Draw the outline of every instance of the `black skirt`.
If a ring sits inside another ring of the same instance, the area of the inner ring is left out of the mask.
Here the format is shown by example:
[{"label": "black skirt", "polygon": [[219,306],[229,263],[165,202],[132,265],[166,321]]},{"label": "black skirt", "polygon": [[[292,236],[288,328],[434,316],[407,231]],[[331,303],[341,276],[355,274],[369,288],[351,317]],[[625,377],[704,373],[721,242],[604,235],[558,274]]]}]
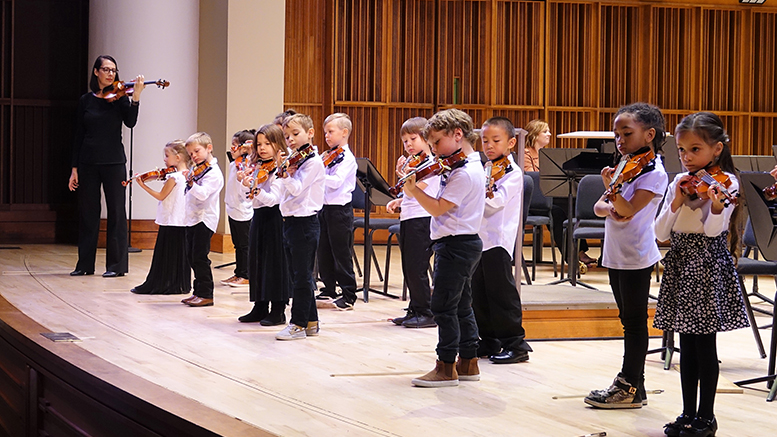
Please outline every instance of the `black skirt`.
[{"label": "black skirt", "polygon": [[251,301],[285,301],[289,299],[291,285],[290,276],[283,246],[283,219],[278,205],[271,207],[254,208],[254,216],[251,222],[249,233],[249,295]]},{"label": "black skirt", "polygon": [[191,290],[191,268],[186,254],[185,227],[165,226],[160,226],[157,237],[153,254],[151,266],[145,282],[135,288],[135,294],[188,294]]}]

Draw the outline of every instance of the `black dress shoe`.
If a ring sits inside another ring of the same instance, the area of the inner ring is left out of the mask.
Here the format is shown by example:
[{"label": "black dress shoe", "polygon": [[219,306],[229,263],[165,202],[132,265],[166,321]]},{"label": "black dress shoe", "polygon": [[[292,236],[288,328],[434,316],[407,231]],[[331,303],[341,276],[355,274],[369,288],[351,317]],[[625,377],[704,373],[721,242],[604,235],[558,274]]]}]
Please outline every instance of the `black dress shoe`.
[{"label": "black dress shoe", "polygon": [[494,355],[489,358],[494,364],[506,364],[522,362],[529,360],[529,355],[527,351],[522,351],[504,350],[498,354]]},{"label": "black dress shoe", "polygon": [[686,426],[691,424],[693,417],[692,417],[684,413],[677,417],[675,421],[664,425],[664,432],[666,436],[673,437],[679,437],[682,430],[686,428]]},{"label": "black dress shoe", "polygon": [[112,271],[106,271],[106,272],[102,274],[102,277],[108,278],[119,277],[124,276],[124,273],[119,273]]},{"label": "black dress shoe", "polygon": [[714,417],[710,420],[697,417],[692,420],[691,424],[681,430],[680,437],[709,437],[714,436],[718,428],[718,425]]},{"label": "black dress shoe", "polygon": [[92,272],[87,272],[83,270],[77,269],[69,273],[70,276],[78,276],[91,275],[94,273]]}]

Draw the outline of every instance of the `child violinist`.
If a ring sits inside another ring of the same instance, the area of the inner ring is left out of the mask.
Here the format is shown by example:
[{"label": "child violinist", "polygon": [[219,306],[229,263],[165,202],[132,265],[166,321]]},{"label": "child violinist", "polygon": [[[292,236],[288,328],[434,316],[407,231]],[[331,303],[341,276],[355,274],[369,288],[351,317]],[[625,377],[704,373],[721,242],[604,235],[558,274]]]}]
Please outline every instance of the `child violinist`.
[{"label": "child violinist", "polygon": [[253,142],[255,132],[251,130],[243,130],[235,133],[232,139],[232,145],[230,153],[233,159],[229,164],[225,190],[225,207],[228,218],[232,241],[235,249],[235,265],[234,274],[227,279],[219,281],[223,285],[228,285],[234,287],[245,287],[249,285],[248,259],[249,255],[249,230],[253,216],[253,209],[251,200],[246,197],[236,176],[238,172],[246,166],[246,157],[251,149],[250,143]]},{"label": "child violinist", "polygon": [[[334,299],[334,306],[340,310],[352,310],[356,300],[356,281],[353,269],[352,253],[354,236],[353,229],[354,216],[351,201],[356,184],[357,162],[349,147],[348,140],[352,130],[351,118],[345,113],[335,113],[328,116],[324,122],[325,141],[330,148],[325,154],[325,180],[324,203],[319,215],[321,233],[317,255],[318,263],[318,272],[324,286],[317,299],[322,300]],[[337,298],[337,284],[342,289],[342,296]]]},{"label": "child violinist", "polygon": [[320,233],[318,214],[324,203],[325,170],[322,159],[310,143],[314,135],[313,123],[309,116],[302,114],[296,114],[284,119],[283,129],[287,145],[292,152],[284,161],[278,170],[278,176],[281,180],[281,191],[280,210],[283,217],[283,237],[289,271],[292,279],[292,303],[290,323],[275,336],[279,340],[298,340],[319,334],[319,326],[315,295],[316,286],[313,272]]},{"label": "child violinist", "polygon": [[281,182],[276,176],[276,168],[281,155],[285,148],[282,129],[273,124],[268,124],[258,128],[254,139],[249,145],[251,150],[248,156],[246,169],[237,173],[237,179],[242,181],[243,195],[251,200],[254,208],[249,235],[248,269],[251,280],[249,288],[251,301],[255,303],[253,309],[247,314],[238,318],[241,323],[259,322],[264,326],[272,326],[286,323],[285,310],[289,298],[290,280],[283,245],[283,221],[279,206],[280,200]]},{"label": "child violinist", "polygon": [[514,250],[519,221],[514,219],[521,216],[520,196],[523,190],[523,175],[510,153],[516,142],[514,125],[509,119],[502,117],[492,117],[482,125],[481,138],[484,152],[489,160],[486,166],[486,176],[489,180],[481,225],[478,233],[483,243],[483,251],[472,279],[472,304],[480,338],[477,356],[487,356],[494,364],[506,364],[527,361],[532,350],[525,340],[525,331],[522,325],[522,306],[512,270]]},{"label": "child violinist", "polygon": [[480,374],[477,364],[478,331],[471,305],[472,299],[470,284],[476,266],[480,258],[483,245],[478,235],[485,205],[485,176],[479,153],[474,150],[473,145],[477,140],[471,116],[457,109],[447,109],[437,113],[429,120],[424,129],[424,135],[435,153],[442,158],[462,157],[451,162],[450,171],[443,172],[440,190],[436,196],[430,196],[417,186],[414,173],[405,182],[405,192],[415,197],[420,205],[431,215],[430,234],[435,254],[434,289],[431,300],[431,309],[438,327],[437,362],[434,370],[411,381],[413,385],[423,387],[457,386],[460,380],[479,381]]},{"label": "child violinist", "polygon": [[155,222],[159,227],[150,269],[144,283],[131,289],[134,294],[187,294],[191,289],[191,269],[186,253],[185,201],[184,192],[186,181],[183,172],[189,168],[191,159],[185,148],[185,143],[181,140],[173,140],[164,146],[164,163],[169,170],[172,166],[176,171],[166,174],[164,184],[158,192],[148,187],[142,177],[135,178],[139,186],[159,201]]},{"label": "child violinist", "polygon": [[[412,194],[405,192],[402,197],[393,200],[387,204],[387,211],[393,213],[400,209],[400,232],[398,238],[401,255],[402,271],[410,296],[410,302],[405,315],[391,320],[396,325],[411,328],[425,328],[437,326],[431,311],[431,290],[428,271],[428,267],[432,254],[430,232],[431,215],[421,206]],[[401,178],[414,168],[420,168],[430,163],[433,157],[430,148],[422,134],[428,119],[421,117],[414,117],[405,121],[401,127],[400,134],[404,149],[408,156],[399,156],[396,165],[396,174]],[[432,176],[420,182],[416,181],[416,186],[431,196],[436,196],[440,186],[440,176]]]},{"label": "child violinist", "polygon": [[190,136],[186,142],[186,149],[192,159],[194,166],[187,175],[185,195],[186,252],[195,277],[193,284],[193,294],[189,298],[183,299],[182,303],[192,307],[212,306],[214,287],[213,276],[209,257],[211,238],[216,230],[220,215],[219,202],[219,194],[224,184],[223,174],[218,166],[218,162],[212,153],[213,147],[211,137],[202,131]]},{"label": "child violinist", "polygon": [[[658,240],[671,240],[670,249],[663,260],[664,270],[654,321],[654,328],[680,333],[680,370],[683,405],[683,412],[675,421],[665,425],[665,434],[671,436],[713,436],[718,427],[713,410],[719,370],[716,346],[716,333],[749,326],[735,265],[735,258],[741,248],[738,221],[742,209],[730,196],[739,189],[729,145],[729,138],[719,117],[711,112],[700,112],[684,117],[676,128],[675,133],[681,163],[690,172],[679,174],[670,185],[664,205],[655,225]],[[700,180],[707,185],[706,194],[691,190]]]},{"label": "child violinist", "polygon": [[609,409],[640,408],[647,403],[644,387],[644,367],[648,344],[648,298],[653,267],[661,258],[655,238],[654,221],[658,207],[666,189],[667,177],[662,161],[654,157],[663,144],[665,136],[663,115],[657,107],[644,103],[635,103],[620,108],[615,115],[613,129],[618,150],[628,162],[639,161],[644,163],[641,169],[633,168],[636,175],[630,174],[627,181],[611,167],[604,168],[601,173],[605,187],[611,187],[593,207],[597,216],[606,217],[602,265],[608,269],[610,283],[619,311],[619,317],[624,329],[624,352],[621,370],[609,388],[602,390],[594,390],[585,399],[585,403],[595,407]]}]

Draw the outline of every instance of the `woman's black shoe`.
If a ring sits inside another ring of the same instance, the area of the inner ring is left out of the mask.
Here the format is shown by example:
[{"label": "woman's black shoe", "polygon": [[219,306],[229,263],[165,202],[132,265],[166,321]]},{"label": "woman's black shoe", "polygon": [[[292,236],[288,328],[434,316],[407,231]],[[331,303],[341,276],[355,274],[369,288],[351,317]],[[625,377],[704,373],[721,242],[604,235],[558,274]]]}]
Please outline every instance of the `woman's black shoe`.
[{"label": "woman's black shoe", "polygon": [[676,437],[680,436],[681,431],[686,428],[687,425],[690,425],[694,418],[684,413],[677,417],[675,421],[664,425],[664,431],[665,435],[672,437]]},{"label": "woman's black shoe", "polygon": [[83,270],[77,269],[69,273],[70,276],[76,276],[93,275],[94,272],[87,272]]},{"label": "woman's black shoe", "polygon": [[718,428],[716,420],[714,417],[710,420],[697,417],[691,422],[691,424],[681,430],[680,437],[710,437],[714,436]]},{"label": "woman's black shoe", "polygon": [[103,277],[108,278],[120,277],[124,276],[124,273],[119,273],[112,271],[107,271],[102,274]]},{"label": "woman's black shoe", "polygon": [[266,317],[261,320],[260,323],[263,326],[272,326],[286,324],[286,317],[284,312],[279,314],[270,314]]},{"label": "woman's black shoe", "polygon": [[267,306],[261,307],[255,305],[251,311],[247,314],[238,318],[239,322],[246,323],[253,323],[262,321],[267,316],[269,312]]}]

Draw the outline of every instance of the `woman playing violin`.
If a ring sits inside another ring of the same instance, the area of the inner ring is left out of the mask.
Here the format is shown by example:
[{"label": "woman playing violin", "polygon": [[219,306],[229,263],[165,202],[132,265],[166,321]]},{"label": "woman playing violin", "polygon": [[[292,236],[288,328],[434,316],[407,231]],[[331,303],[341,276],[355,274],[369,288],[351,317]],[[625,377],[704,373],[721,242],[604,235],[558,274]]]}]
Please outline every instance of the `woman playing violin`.
[{"label": "woman playing violin", "polygon": [[122,142],[122,125],[133,128],[137,121],[140,97],[144,88],[142,75],[138,75],[132,98],[125,96],[110,102],[95,95],[119,78],[116,60],[109,55],[101,55],[95,61],[90,82],[91,92],[84,94],[79,101],[69,189],[73,191],[79,188],[78,200],[79,218],[79,260],[71,276],[90,275],[94,273],[96,252],[99,229],[101,203],[100,188],[102,184],[105,195],[107,208],[106,270],[103,277],[123,276],[128,270],[126,199],[125,190],[121,183],[127,178],[126,159]]}]

